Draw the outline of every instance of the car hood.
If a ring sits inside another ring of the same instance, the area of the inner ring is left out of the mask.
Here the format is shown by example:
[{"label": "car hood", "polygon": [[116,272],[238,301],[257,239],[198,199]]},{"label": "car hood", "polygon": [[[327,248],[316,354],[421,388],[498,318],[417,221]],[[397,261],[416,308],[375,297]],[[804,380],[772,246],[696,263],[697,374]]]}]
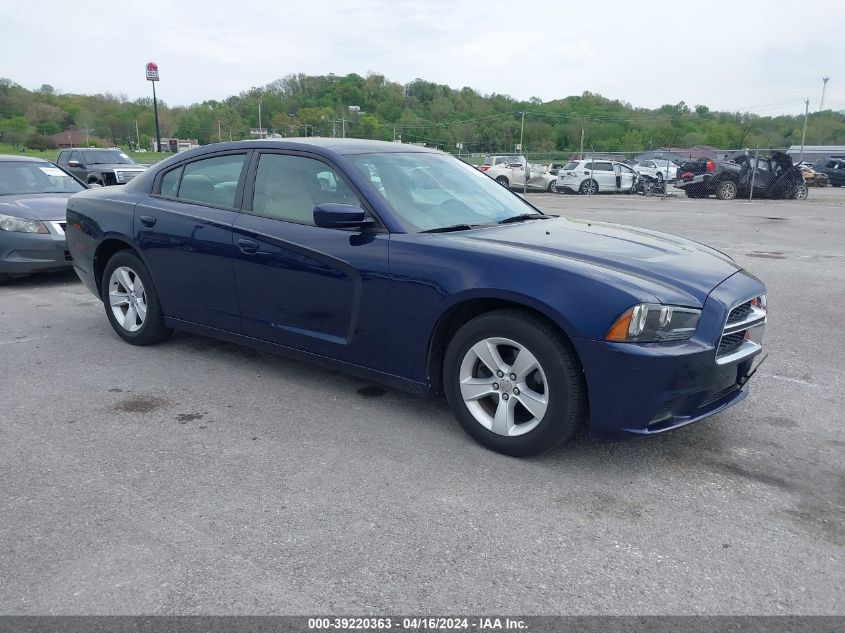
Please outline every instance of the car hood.
[{"label": "car hood", "polygon": [[714,249],[690,240],[650,230],[600,222],[558,218],[550,220],[533,221],[462,233],[465,239],[492,242],[530,253],[536,252],[595,265],[648,281],[645,285],[654,295],[654,288],[666,288],[665,292],[657,291],[657,298],[667,302],[679,300],[677,290],[690,296],[702,304],[714,287],[741,269],[730,257]]},{"label": "car hood", "polygon": [[18,217],[48,221],[65,221],[67,201],[71,194],[51,193],[52,194],[13,195],[0,196],[0,214],[12,215]]}]

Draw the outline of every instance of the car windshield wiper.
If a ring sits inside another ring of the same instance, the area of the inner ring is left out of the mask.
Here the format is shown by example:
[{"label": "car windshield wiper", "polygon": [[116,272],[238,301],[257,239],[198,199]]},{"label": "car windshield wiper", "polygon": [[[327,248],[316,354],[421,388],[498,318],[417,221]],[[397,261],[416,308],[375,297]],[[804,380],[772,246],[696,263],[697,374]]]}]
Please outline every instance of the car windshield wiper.
[{"label": "car windshield wiper", "polygon": [[532,214],[526,213],[499,220],[498,224],[505,224],[524,221],[526,220],[541,219],[549,219],[549,216],[541,214],[531,213]]},{"label": "car windshield wiper", "polygon": [[464,223],[460,223],[462,224],[457,224],[441,227],[420,231],[420,233],[441,233],[475,229],[473,228],[478,228],[478,225],[472,225]]}]

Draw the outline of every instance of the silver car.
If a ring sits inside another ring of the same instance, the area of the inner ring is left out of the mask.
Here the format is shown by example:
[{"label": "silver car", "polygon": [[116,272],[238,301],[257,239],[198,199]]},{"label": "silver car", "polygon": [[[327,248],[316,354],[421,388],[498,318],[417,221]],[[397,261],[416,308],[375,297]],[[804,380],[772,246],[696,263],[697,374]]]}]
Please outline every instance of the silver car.
[{"label": "silver car", "polygon": [[10,155],[0,155],[0,284],[10,277],[32,273],[68,269],[71,265],[71,258],[67,248],[65,236],[67,197],[88,188],[74,177],[54,164],[39,158]]}]

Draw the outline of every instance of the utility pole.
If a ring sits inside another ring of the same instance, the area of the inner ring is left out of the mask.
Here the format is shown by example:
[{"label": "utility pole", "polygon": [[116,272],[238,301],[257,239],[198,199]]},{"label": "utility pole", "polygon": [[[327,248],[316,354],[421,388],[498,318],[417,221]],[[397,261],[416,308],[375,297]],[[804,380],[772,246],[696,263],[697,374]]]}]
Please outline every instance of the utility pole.
[{"label": "utility pole", "polygon": [[258,101],[258,118],[259,138],[263,138],[262,126],[261,107],[262,101],[260,98]]},{"label": "utility pole", "polygon": [[799,163],[803,161],[803,157],[805,142],[807,126],[808,117],[809,99],[805,99],[805,114],[803,127],[800,156],[799,159]]},{"label": "utility pole", "polygon": [[524,153],[523,141],[524,129],[525,115],[525,111],[523,110],[522,112],[520,138],[520,152]]},{"label": "utility pole", "polygon": [[825,98],[826,86],[830,78],[831,77],[823,77],[823,88],[819,107],[819,111],[820,113],[823,109],[824,99]]},{"label": "utility pole", "polygon": [[141,148],[140,140],[139,129],[137,119],[135,119],[136,134],[137,148]]},{"label": "utility pole", "polygon": [[583,156],[584,134],[584,127],[582,124],[581,130],[580,141],[579,160],[583,160]]},{"label": "utility pole", "polygon": [[221,121],[218,120],[218,142],[222,142],[222,130]]},{"label": "utility pole", "polygon": [[345,138],[345,111],[344,114],[342,116],[342,138]]}]

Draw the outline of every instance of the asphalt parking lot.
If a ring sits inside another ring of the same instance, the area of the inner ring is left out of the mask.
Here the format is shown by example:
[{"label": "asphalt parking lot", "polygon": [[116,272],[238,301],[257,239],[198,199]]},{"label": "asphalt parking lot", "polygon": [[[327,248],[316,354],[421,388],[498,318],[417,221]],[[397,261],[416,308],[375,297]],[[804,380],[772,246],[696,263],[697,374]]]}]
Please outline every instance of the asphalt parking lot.
[{"label": "asphalt parking lot", "polygon": [[550,213],[637,225],[679,234],[722,249],[764,280],[769,288],[768,359],[754,379],[749,399],[724,414],[666,435],[614,445],[583,439],[536,459],[519,460],[484,451],[464,434],[441,401],[420,399],[328,371],[196,336],[180,335],[149,349],[127,346],[112,332],[100,305],[71,274],[17,279],[0,289],[0,594],[0,612],[7,614],[511,613],[517,614],[840,614],[845,593],[845,497],[843,413],[845,406],[845,189],[810,190],[809,201],[721,201],[609,196],[530,195],[530,200]]}]

